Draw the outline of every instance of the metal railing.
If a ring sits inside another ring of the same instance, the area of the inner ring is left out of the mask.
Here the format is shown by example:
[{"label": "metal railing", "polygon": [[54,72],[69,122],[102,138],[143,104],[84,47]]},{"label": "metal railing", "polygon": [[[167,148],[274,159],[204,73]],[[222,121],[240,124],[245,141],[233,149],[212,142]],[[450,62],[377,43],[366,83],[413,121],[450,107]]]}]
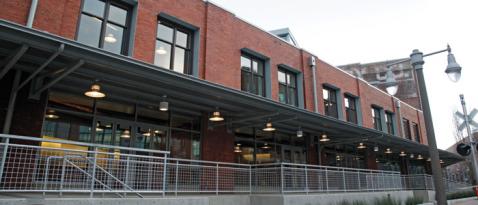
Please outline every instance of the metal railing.
[{"label": "metal railing", "polygon": [[342,192],[364,192],[419,189],[432,189],[431,177],[427,175],[401,176],[399,172],[359,169],[287,163],[278,163],[253,165],[169,158],[169,152],[163,151],[113,146],[78,142],[8,135],[0,135],[3,140],[0,144],[1,159],[0,166],[0,175],[1,179],[0,192],[24,192],[57,193],[61,196],[65,193],[86,193],[93,197],[95,193],[114,194],[120,197],[132,196],[141,197],[145,194],[158,194],[205,193],[217,194],[224,193],[319,193]]}]

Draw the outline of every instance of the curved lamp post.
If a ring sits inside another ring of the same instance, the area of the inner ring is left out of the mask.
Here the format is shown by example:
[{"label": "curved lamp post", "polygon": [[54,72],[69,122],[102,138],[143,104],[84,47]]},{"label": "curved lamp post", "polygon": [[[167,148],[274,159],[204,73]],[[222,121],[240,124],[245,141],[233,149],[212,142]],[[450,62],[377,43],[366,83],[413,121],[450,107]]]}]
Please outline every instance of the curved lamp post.
[{"label": "curved lamp post", "polygon": [[391,70],[390,66],[409,61],[416,72],[419,89],[422,108],[424,116],[428,143],[429,147],[429,154],[431,158],[431,165],[432,171],[436,194],[435,194],[438,205],[445,205],[447,204],[444,184],[441,169],[439,154],[436,142],[432,119],[423,72],[423,66],[424,62],[422,58],[444,52],[448,52],[448,64],[445,73],[447,73],[451,81],[456,82],[460,79],[461,73],[461,67],[457,64],[453,54],[452,55],[450,45],[446,49],[423,55],[423,53],[416,49],[412,51],[410,58],[392,63],[387,65],[388,69],[386,82],[385,84],[387,92],[392,95],[395,95],[398,89],[398,84],[395,79]]}]

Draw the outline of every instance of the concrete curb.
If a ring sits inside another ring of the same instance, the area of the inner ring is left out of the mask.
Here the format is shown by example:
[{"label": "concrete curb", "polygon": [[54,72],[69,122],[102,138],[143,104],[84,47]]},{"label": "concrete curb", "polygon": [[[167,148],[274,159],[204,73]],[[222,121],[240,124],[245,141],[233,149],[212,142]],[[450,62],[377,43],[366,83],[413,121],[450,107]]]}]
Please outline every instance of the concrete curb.
[{"label": "concrete curb", "polygon": [[[447,203],[448,205],[452,205],[457,202],[461,202],[469,200],[478,199],[478,197],[470,197],[466,198],[462,198],[460,199],[448,200]],[[418,205],[434,205],[437,203],[433,202],[427,202],[429,203],[424,203]]]}]

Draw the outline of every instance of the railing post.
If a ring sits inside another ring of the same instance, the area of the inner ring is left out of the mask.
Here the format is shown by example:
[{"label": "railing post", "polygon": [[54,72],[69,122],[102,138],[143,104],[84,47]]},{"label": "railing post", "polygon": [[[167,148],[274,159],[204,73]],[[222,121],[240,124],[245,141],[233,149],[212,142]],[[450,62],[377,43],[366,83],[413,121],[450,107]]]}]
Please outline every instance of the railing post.
[{"label": "railing post", "polygon": [[179,162],[180,161],[176,160],[175,176],[175,196],[177,196],[178,186],[178,180],[179,172],[178,174],[179,168]]},{"label": "railing post", "polygon": [[284,170],[282,162],[280,165],[280,172],[281,188],[281,192],[283,195],[284,191]]},{"label": "railing post", "polygon": [[308,182],[308,176],[307,165],[305,165],[305,170],[304,168],[305,174],[305,187],[306,193],[308,196],[309,191]]},{"label": "railing post", "polygon": [[50,157],[48,157],[46,163],[45,167],[44,180],[43,187],[44,193],[43,191],[43,196],[46,196],[46,192],[45,192],[47,188],[47,184],[48,180],[49,169]]},{"label": "railing post", "polygon": [[218,195],[219,191],[219,166],[217,162],[216,164],[216,195]]},{"label": "railing post", "polygon": [[162,196],[165,197],[166,189],[166,183],[167,179],[166,181],[167,173],[167,166],[168,154],[164,154],[164,157],[163,172],[162,187],[163,191]]},{"label": "railing post", "polygon": [[358,184],[358,190],[361,191],[361,184],[360,171],[357,171],[357,178],[358,182],[357,180]]},{"label": "railing post", "polygon": [[249,165],[249,193],[252,194],[252,165]]},{"label": "railing post", "polygon": [[6,161],[7,154],[9,145],[10,138],[8,137],[6,137],[4,144],[2,155],[1,163],[0,164],[0,183],[3,182],[3,176],[4,168]]},{"label": "railing post", "polygon": [[346,181],[345,173],[345,169],[342,169],[342,173],[343,181],[344,192],[347,192]]},{"label": "railing post", "polygon": [[90,192],[90,198],[93,198],[94,194],[94,189],[96,180],[95,179],[96,175],[97,159],[98,148],[96,147],[94,147],[93,163],[93,167],[91,179]]},{"label": "railing post", "polygon": [[61,197],[62,195],[64,182],[66,167],[66,156],[64,156],[63,159],[62,164],[62,168],[60,181],[60,185],[59,196]]},{"label": "railing post", "polygon": [[328,175],[328,171],[326,167],[325,170],[325,174],[326,188],[326,192],[329,193],[329,184]]},{"label": "railing post", "polygon": [[126,190],[127,190],[127,186],[129,178],[129,174],[130,162],[130,156],[127,156],[126,161],[127,159],[126,166],[125,176],[125,180],[124,184],[126,185],[123,185],[123,189],[125,190],[124,197],[128,196],[127,195]]}]

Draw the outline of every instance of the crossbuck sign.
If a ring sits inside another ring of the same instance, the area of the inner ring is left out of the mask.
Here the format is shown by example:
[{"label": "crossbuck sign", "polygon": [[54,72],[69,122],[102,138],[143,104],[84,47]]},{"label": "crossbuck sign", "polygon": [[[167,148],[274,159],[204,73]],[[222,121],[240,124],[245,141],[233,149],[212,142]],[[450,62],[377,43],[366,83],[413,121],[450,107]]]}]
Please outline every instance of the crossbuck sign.
[{"label": "crossbuck sign", "polygon": [[[478,128],[478,123],[473,120],[474,116],[475,117],[477,113],[478,115],[478,111],[477,109],[473,109],[468,116],[468,120],[470,125],[475,128]],[[462,119],[463,121],[458,128],[460,131],[466,128],[465,119],[465,115],[458,111],[454,113],[457,117]]]}]

